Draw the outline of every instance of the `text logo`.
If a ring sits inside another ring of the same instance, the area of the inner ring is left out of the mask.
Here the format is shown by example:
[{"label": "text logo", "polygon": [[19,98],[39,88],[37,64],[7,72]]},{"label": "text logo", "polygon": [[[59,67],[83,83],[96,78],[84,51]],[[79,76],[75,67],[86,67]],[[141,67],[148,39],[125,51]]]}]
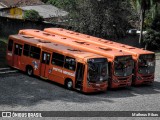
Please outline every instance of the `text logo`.
[{"label": "text logo", "polygon": [[12,117],[11,114],[11,112],[2,112],[2,117]]}]

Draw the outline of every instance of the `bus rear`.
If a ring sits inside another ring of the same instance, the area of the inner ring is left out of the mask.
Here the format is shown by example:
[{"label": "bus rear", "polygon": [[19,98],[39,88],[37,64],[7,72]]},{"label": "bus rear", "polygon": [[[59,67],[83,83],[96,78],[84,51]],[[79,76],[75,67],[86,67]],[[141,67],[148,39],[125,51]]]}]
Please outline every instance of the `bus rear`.
[{"label": "bus rear", "polygon": [[42,77],[40,78],[48,79],[50,80],[66,86],[69,89],[73,88],[74,89],[79,90],[86,93],[102,91],[106,91],[106,90],[108,86],[108,60],[102,56],[88,52],[86,52],[74,49],[70,47],[65,46],[55,43],[51,43],[43,40],[28,36],[20,35],[13,35],[9,37],[7,53],[7,61],[9,66],[13,67],[26,72],[29,75],[34,75]]},{"label": "bus rear", "polygon": [[[111,88],[116,88],[121,87],[130,86],[132,82],[132,78],[133,62],[132,57],[131,55],[124,52],[124,51],[109,49],[110,48],[101,47],[89,44],[89,43],[72,39],[69,39],[69,38],[57,35],[53,35],[42,31],[36,30],[22,30],[18,33],[25,35],[28,35],[43,39],[45,40],[49,40],[51,42],[55,42],[72,47],[76,48],[90,52],[104,56],[109,60],[109,64],[110,73],[109,71],[110,76],[109,85]],[[123,64],[122,67],[119,68],[120,70],[116,70],[117,67],[115,67],[116,63],[117,61],[119,65],[120,64]],[[121,70],[124,73],[120,75],[115,75],[115,71],[121,72],[119,71]],[[124,64],[124,63],[129,63],[126,67]],[[131,59],[128,59],[129,58]],[[132,74],[129,74],[130,73]]]},{"label": "bus rear", "polygon": [[[120,43],[107,40],[91,36],[80,33],[79,33],[72,31],[60,28],[47,28],[43,30],[45,31],[53,34],[61,35],[65,37],[69,37],[73,39],[84,41],[97,45],[103,47],[108,47],[113,49],[122,50],[132,55],[132,57],[134,60],[135,67],[134,67],[133,84],[133,85],[137,85],[149,83],[152,83],[154,81],[155,57],[154,53],[146,50],[144,50],[134,47],[127,45],[122,44]],[[154,62],[153,63],[152,66],[147,64],[150,60]],[[145,65],[141,65],[143,64],[139,61],[144,61],[143,59],[145,55],[145,63],[142,63]]]}]

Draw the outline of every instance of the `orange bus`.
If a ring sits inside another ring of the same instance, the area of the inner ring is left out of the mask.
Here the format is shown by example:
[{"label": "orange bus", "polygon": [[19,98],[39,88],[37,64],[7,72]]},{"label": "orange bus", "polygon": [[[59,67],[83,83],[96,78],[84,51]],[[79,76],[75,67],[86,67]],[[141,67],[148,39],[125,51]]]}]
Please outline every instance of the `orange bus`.
[{"label": "orange bus", "polygon": [[65,37],[68,37],[74,39],[79,40],[103,47],[106,47],[119,50],[122,50],[130,54],[131,54],[135,64],[134,70],[133,81],[132,83],[135,85],[145,84],[147,83],[151,83],[154,81],[155,63],[155,56],[154,52],[149,51],[140,49],[138,48],[127,45],[121,44],[122,43],[113,42],[108,40],[102,39],[95,37],[79,33],[75,32],[60,28],[46,28],[44,31],[54,34],[61,35]]},{"label": "orange bus", "polygon": [[26,72],[29,76],[34,75],[39,76],[42,78],[50,80],[66,86],[69,89],[76,89],[87,93],[91,92],[106,91],[106,90],[108,86],[108,61],[105,57],[95,54],[88,52],[83,51],[64,46],[59,44],[43,40],[28,36],[20,35],[11,35],[9,38],[8,44],[7,55],[7,59],[8,65],[15,68]]},{"label": "orange bus", "polygon": [[[63,37],[58,35],[54,35],[47,33],[43,31],[35,30],[31,30],[31,29],[29,30],[21,30],[20,29],[19,34],[28,35],[44,39],[44,40],[48,40],[51,42],[55,42],[72,47],[82,50],[90,52],[104,56],[108,59],[109,65],[109,87],[112,88],[116,88],[121,87],[130,86],[132,82],[132,77],[133,63],[132,56],[129,54],[120,50],[114,50],[109,48],[92,45],[86,42],[81,41]],[[64,41],[65,39],[65,43]]]}]

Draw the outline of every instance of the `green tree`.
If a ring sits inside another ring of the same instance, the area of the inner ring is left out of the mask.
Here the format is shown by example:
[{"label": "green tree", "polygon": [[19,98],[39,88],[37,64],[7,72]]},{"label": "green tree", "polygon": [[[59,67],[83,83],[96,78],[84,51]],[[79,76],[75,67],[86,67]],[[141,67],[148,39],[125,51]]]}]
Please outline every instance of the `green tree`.
[{"label": "green tree", "polygon": [[157,14],[151,24],[151,27],[152,29],[158,31],[156,32],[160,32],[160,14]]},{"label": "green tree", "polygon": [[131,0],[132,3],[135,8],[139,11],[140,15],[140,31],[139,44],[143,43],[142,42],[142,38],[143,36],[142,35],[144,23],[145,14],[147,10],[152,10],[152,17],[154,17],[156,13],[157,9],[157,2],[160,0]]},{"label": "green tree", "polygon": [[147,34],[144,35],[144,37],[145,49],[154,49],[152,48],[156,49],[159,49],[160,47],[160,32],[158,32],[152,29],[148,29],[150,30],[147,30]]},{"label": "green tree", "polygon": [[39,13],[37,11],[33,10],[26,10],[24,13],[24,14],[23,18],[27,20],[36,21],[42,21],[43,19],[43,17],[39,15]]},{"label": "green tree", "polygon": [[130,1],[126,0],[48,0],[47,4],[48,3],[49,3],[59,8],[61,8],[69,12],[67,24],[76,30],[84,33],[100,37],[109,38],[119,39],[119,38],[124,36],[126,33],[126,31],[129,27],[130,29],[130,23],[128,22],[131,17],[131,9]]},{"label": "green tree", "polygon": [[75,14],[76,14],[76,16],[75,18],[73,14],[72,20],[76,22],[72,22],[73,24],[71,25],[76,27],[78,31],[92,35],[100,37],[109,38],[119,39],[119,38],[124,36],[126,32],[127,28],[129,28],[128,16],[130,16],[130,12],[128,8],[130,8],[131,7],[128,1],[126,0],[84,0],[83,1],[76,4],[79,6],[77,6]]}]

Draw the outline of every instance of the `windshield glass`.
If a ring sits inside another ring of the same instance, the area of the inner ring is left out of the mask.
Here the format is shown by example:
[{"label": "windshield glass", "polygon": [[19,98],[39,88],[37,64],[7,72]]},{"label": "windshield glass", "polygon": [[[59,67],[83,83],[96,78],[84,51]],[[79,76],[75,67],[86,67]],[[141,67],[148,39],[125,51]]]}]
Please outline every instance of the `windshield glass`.
[{"label": "windshield glass", "polygon": [[128,76],[132,74],[133,67],[134,65],[134,61],[133,61],[131,56],[118,56],[120,57],[116,57],[114,62],[114,66],[115,70],[114,72],[116,76],[122,76],[120,77],[124,76]]},{"label": "windshield glass", "polygon": [[153,54],[147,54],[149,55],[145,54],[147,55],[140,55],[138,63],[138,68],[139,66],[138,72],[141,74],[150,74],[155,72],[155,55]]},{"label": "windshield glass", "polygon": [[94,82],[107,81],[108,79],[108,64],[107,59],[103,58],[96,58],[92,59],[89,59],[88,62],[88,81],[91,82],[96,83]]}]

